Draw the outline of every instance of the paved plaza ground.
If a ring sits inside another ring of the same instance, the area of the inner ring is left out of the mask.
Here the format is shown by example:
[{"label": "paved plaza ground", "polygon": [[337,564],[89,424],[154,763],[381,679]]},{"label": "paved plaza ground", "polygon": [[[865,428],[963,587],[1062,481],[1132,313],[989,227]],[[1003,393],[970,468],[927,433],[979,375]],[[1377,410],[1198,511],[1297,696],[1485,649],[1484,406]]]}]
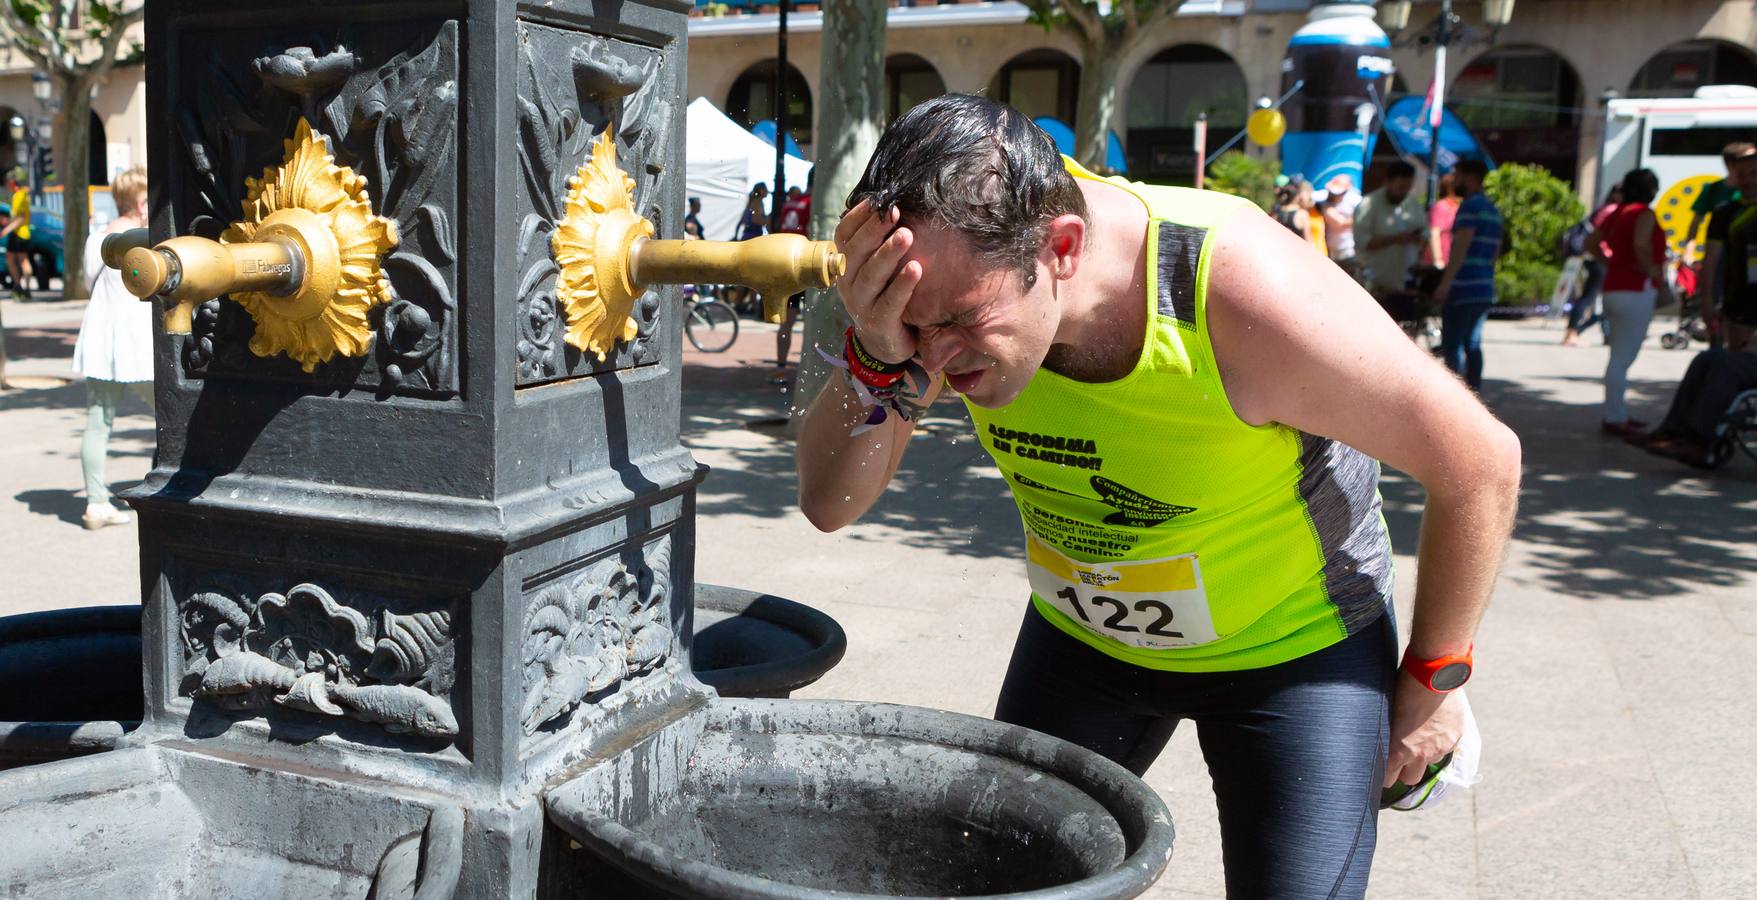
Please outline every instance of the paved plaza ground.
[{"label": "paved plaza ground", "polygon": [[[1603,347],[1559,348],[1557,326],[1529,319],[1488,325],[1486,400],[1525,441],[1525,484],[1517,533],[1477,645],[1478,676],[1468,689],[1485,739],[1485,783],[1431,811],[1384,815],[1371,896],[1385,898],[1743,898],[1757,895],[1757,791],[1744,769],[1757,727],[1757,466],[1744,457],[1707,476],[1597,435]],[[849,633],[844,663],[801,696],[885,700],[987,715],[991,709],[1027,596],[1017,513],[955,402],[935,406],[890,492],[861,523],[833,536],[816,533],[795,508],[791,446],[759,422],[783,410],[784,394],[764,379],[773,330],[746,322],[746,336],[726,355],[685,354],[684,440],[713,470],[699,496],[699,578],[793,597],[832,614]],[[84,388],[73,383],[0,393],[0,613],[139,600],[134,528],[82,531],[79,456]],[[1185,727],[1147,777],[1172,806],[1178,837],[1171,867],[1149,898],[1224,896],[1214,802],[1191,729]],[[66,374],[79,305],[1,301],[13,375],[47,386]],[[1382,490],[1398,556],[1399,606],[1407,619],[1422,491],[1409,479],[1387,471]],[[1657,419],[1691,354],[1658,347],[1661,319],[1631,374],[1637,417]],[[144,475],[152,449],[151,421],[143,407],[128,405],[118,422],[110,478],[123,487]]]}]

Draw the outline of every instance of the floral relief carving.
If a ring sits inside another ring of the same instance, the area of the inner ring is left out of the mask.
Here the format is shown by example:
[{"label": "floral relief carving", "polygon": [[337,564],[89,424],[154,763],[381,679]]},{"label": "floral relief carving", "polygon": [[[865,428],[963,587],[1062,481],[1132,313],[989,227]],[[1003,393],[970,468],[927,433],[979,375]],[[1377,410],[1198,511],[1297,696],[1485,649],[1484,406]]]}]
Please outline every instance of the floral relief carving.
[{"label": "floral relief carving", "polygon": [[[323,358],[321,352],[301,360],[303,370],[323,380],[377,388],[382,397],[394,391],[454,392],[457,388],[456,151],[458,136],[458,23],[428,21],[357,33],[358,44],[344,46],[318,30],[287,36],[287,44],[253,50],[248,43],[214,39],[208,57],[200,82],[184,85],[175,123],[189,162],[192,213],[179,231],[217,238],[235,219],[244,201],[245,179],[304,119],[341,164],[358,173],[364,196],[378,214],[394,222],[401,241],[381,258],[383,293],[374,297],[345,344],[362,356]],[[220,303],[198,318],[183,361],[193,374],[242,373],[296,376],[276,360],[257,360],[246,347],[268,347],[262,327],[232,303]]]},{"label": "floral relief carving", "polygon": [[342,602],[324,588],[306,582],[283,592],[255,594],[236,585],[212,584],[191,592],[179,605],[180,632],[185,651],[184,692],[232,710],[267,710],[272,706],[378,724],[387,731],[436,738],[454,738],[460,729],[448,699],[456,672],[450,612],[436,609],[400,614],[381,604],[370,617],[356,606],[373,598],[357,597],[354,604]]},{"label": "floral relief carving", "polygon": [[525,697],[520,720],[526,734],[533,734],[546,725],[560,721],[589,699],[613,690],[625,682],[661,668],[674,652],[676,637],[670,621],[669,537],[662,539],[634,569],[620,560],[608,560],[539,589],[529,600],[526,635],[521,648]]},{"label": "floral relief carving", "polygon": [[[558,282],[568,279],[566,261],[559,265],[569,204],[599,206],[614,199],[585,179],[587,191],[575,193],[569,179],[593,156],[593,138],[612,121],[620,123],[619,131],[602,130],[601,138],[611,154],[618,139],[640,158],[664,159],[671,149],[653,143],[668,136],[672,107],[654,94],[670,88],[671,80],[660,75],[665,61],[661,54],[588,36],[567,35],[539,26],[521,26],[517,145],[521,190],[529,202],[517,242],[519,282],[516,324],[519,383],[539,382],[573,373],[651,362],[658,356],[654,340],[662,305],[657,294],[647,291],[623,314],[577,321],[558,297]],[[642,178],[626,181],[619,171],[613,185],[634,196],[629,208],[657,221],[657,209],[646,209],[663,165],[648,165]],[[629,126],[628,115],[664,118],[663,127]],[[556,72],[549,60],[561,60]]]}]

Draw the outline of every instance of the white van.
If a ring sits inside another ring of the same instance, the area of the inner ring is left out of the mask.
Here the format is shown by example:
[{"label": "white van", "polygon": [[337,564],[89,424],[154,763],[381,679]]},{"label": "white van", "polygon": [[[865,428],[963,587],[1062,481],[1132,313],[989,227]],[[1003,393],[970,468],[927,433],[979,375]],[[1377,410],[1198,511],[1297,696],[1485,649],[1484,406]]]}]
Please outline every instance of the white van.
[{"label": "white van", "polygon": [[1601,202],[1607,190],[1632,170],[1645,167],[1656,172],[1661,190],[1653,205],[1673,251],[1681,253],[1691,219],[1691,206],[1707,185],[1726,176],[1720,154],[1723,146],[1736,141],[1757,141],[1757,87],[1741,85],[1716,85],[1700,87],[1692,98],[1616,99],[1608,103],[1605,138],[1601,151],[1601,187],[1591,206]]}]

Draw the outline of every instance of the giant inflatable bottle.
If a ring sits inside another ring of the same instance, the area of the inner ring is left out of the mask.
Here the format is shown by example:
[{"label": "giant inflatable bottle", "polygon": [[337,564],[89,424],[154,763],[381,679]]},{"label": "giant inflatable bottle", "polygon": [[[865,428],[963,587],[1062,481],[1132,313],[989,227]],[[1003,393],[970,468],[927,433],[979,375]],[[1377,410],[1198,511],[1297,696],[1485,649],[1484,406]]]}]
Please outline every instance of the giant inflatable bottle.
[{"label": "giant inflatable bottle", "polygon": [[1330,0],[1313,7],[1306,23],[1292,36],[1282,65],[1284,94],[1303,79],[1304,86],[1281,107],[1287,119],[1287,132],[1280,144],[1283,172],[1322,187],[1337,175],[1347,175],[1357,189],[1362,186],[1362,170],[1374,147],[1393,70],[1388,36],[1375,22],[1373,0]]}]

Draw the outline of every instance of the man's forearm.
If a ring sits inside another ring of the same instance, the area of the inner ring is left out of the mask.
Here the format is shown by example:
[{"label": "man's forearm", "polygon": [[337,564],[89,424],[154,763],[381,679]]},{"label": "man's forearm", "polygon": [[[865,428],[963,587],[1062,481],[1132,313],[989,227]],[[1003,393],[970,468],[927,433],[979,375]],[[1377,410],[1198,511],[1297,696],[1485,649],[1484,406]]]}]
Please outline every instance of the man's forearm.
[{"label": "man's forearm", "polygon": [[1427,659],[1464,652],[1473,641],[1477,626],[1487,606],[1516,513],[1520,463],[1516,439],[1508,437],[1489,446],[1500,446],[1499,453],[1489,453],[1480,469],[1429,491],[1421,524],[1418,553],[1418,578],[1411,629],[1410,652]]},{"label": "man's forearm", "polygon": [[844,377],[834,372],[804,416],[796,445],[796,462],[799,475],[799,501],[802,512],[821,531],[835,531],[857,520],[883,493],[914,427],[892,412],[883,423],[856,436],[850,432],[864,422],[872,409],[862,404]]}]

